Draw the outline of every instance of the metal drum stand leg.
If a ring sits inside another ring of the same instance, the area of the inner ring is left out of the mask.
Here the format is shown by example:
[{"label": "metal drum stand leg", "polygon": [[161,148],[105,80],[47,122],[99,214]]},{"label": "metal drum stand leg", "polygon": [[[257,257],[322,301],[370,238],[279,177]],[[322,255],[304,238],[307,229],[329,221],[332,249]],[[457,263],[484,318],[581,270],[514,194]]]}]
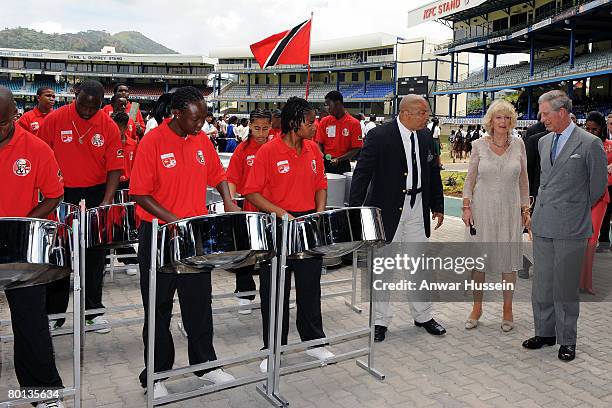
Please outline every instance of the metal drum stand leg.
[{"label": "metal drum stand leg", "polygon": [[375,344],[374,340],[375,328],[375,303],[373,299],[374,290],[372,285],[373,271],[373,247],[367,250],[367,272],[370,277],[369,300],[369,319],[370,333],[368,341],[368,346],[367,363],[360,360],[357,361],[357,365],[367,371],[376,378],[384,381],[385,375],[376,369],[374,367],[374,348]]},{"label": "metal drum stand leg", "polygon": [[[282,234],[281,261],[279,266],[276,255],[274,256],[271,263],[270,282],[270,313],[268,331],[267,379],[265,383],[257,386],[257,391],[271,404],[278,407],[287,406],[288,401],[278,394],[278,384],[280,368],[280,351],[282,327],[282,323],[284,296],[284,281],[286,258],[286,245],[288,222],[288,217],[285,215],[282,219]],[[276,228],[276,214],[272,214],[273,219],[272,226],[272,238],[274,243],[274,247],[278,256],[278,247]]]}]

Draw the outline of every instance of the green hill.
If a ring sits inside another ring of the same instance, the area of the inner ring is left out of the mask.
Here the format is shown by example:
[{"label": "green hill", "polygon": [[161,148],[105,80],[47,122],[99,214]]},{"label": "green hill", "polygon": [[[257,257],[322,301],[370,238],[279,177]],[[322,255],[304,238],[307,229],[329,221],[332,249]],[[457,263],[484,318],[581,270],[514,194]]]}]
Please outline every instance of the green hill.
[{"label": "green hill", "polygon": [[157,54],[175,54],[178,53],[150,39],[138,32],[132,31],[124,31],[112,35],[104,31],[90,30],[76,33],[56,34],[49,34],[26,28],[20,27],[0,30],[0,48],[31,49],[44,49],[66,51],[98,52],[105,46],[114,46],[117,52],[128,53]]}]

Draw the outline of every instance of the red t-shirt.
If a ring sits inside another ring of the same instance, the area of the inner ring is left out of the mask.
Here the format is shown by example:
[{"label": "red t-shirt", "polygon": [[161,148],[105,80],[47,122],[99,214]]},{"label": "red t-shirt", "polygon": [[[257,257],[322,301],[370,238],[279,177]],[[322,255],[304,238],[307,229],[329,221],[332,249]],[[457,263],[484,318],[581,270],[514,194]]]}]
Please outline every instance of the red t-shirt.
[{"label": "red t-shirt", "polygon": [[45,118],[49,113],[44,113],[39,110],[37,106],[31,110],[23,114],[17,122],[21,127],[32,134],[36,135],[39,129],[43,123]]},{"label": "red t-shirt", "polygon": [[131,175],[131,170],[132,170],[138,145],[137,142],[129,137],[126,137],[126,141],[123,145],[123,153],[125,166],[124,171],[120,178],[120,181],[126,181],[130,179]]},{"label": "red t-shirt", "polygon": [[[138,109],[136,115],[135,122],[138,122],[143,130],[146,128],[145,123],[141,113],[140,109]],[[113,107],[109,104],[105,105],[102,109],[109,114],[113,112]],[[128,102],[126,106],[125,112],[129,115],[131,108],[131,102]],[[134,127],[134,131],[135,133],[135,129]]]},{"label": "red t-shirt", "polygon": [[64,194],[62,175],[52,150],[41,140],[32,134],[26,131],[19,126],[15,125],[15,132],[9,143],[0,149],[0,178],[3,184],[3,192],[0,196],[0,217],[25,217],[39,204],[39,191],[47,198],[58,198]]},{"label": "red t-shirt", "polygon": [[[251,139],[249,141],[240,143],[235,150],[231,158],[227,171],[227,181],[237,186],[236,187],[236,191],[242,195],[247,178],[253,166],[256,154],[263,145],[258,144],[255,140]],[[258,211],[257,207],[247,201],[244,203],[244,211]]]},{"label": "red t-shirt", "polygon": [[62,107],[49,114],[37,135],[52,148],[62,171],[66,187],[88,187],[105,183],[108,171],[124,169],[124,158],[119,129],[110,117],[102,111],[98,111],[90,120],[83,120],[76,111],[75,104],[73,103]]},{"label": "red t-shirt", "polygon": [[356,148],[360,148],[363,146],[361,126],[360,122],[347,113],[343,117],[337,120],[334,116],[330,115],[323,118],[319,123],[315,139],[319,143],[324,145],[324,150],[325,154],[330,154],[333,158],[340,157],[350,150]]},{"label": "red t-shirt", "polygon": [[270,128],[269,133],[268,139],[269,141],[273,139],[282,134],[282,131],[279,127],[278,129]]},{"label": "red t-shirt", "polygon": [[302,154],[298,156],[297,151],[286,145],[283,137],[277,137],[260,148],[243,189],[243,194],[260,193],[269,201],[287,211],[300,212],[316,209],[315,194],[318,190],[327,189],[327,180],[320,150],[312,140],[303,140]]},{"label": "red t-shirt", "polygon": [[[138,154],[132,169],[130,184],[130,195],[150,195],[164,208],[180,218],[185,218],[207,214],[206,203],[206,186],[216,186],[226,178],[220,159],[212,143],[205,133],[201,132],[194,136],[180,137],[165,122],[151,130],[138,146]],[[137,217],[141,220],[151,222],[154,217],[139,206],[136,212]]]}]

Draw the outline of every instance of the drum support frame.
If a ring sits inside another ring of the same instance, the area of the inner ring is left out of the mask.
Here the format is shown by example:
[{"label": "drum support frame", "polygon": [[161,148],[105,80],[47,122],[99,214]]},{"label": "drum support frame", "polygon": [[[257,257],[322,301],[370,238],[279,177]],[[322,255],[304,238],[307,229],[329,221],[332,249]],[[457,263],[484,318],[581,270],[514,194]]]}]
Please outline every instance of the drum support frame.
[{"label": "drum support frame", "polygon": [[[81,283],[81,266],[83,262],[80,258],[81,253],[79,249],[80,232],[81,230],[79,221],[75,219],[72,226],[72,237],[71,235],[73,249],[72,260],[73,278],[74,282],[73,287],[73,315],[76,319],[80,316],[81,306],[81,294],[82,290]],[[82,331],[75,328],[71,331],[73,339],[73,387],[65,387],[60,390],[60,397],[72,396],[74,400],[74,408],[81,408],[81,361],[82,355],[81,350],[82,344],[81,339]],[[28,403],[48,401],[50,399],[41,399],[31,398],[29,399],[17,399],[5,401],[0,401],[0,408],[7,408],[21,406]]]},{"label": "drum support frame", "polygon": [[[304,371],[363,356],[367,356],[367,361],[357,360],[356,364],[378,380],[385,380],[385,375],[374,367],[374,352],[375,344],[374,340],[375,326],[375,305],[373,301],[373,290],[369,290],[369,323],[367,328],[359,329],[346,333],[309,341],[293,343],[281,346],[282,336],[284,285],[286,277],[288,219],[284,216],[282,222],[283,229],[280,263],[278,270],[278,285],[276,298],[281,299],[276,306],[276,340],[273,347],[275,364],[273,374],[274,378],[272,382],[273,390],[269,390],[270,380],[264,385],[258,385],[257,390],[267,396],[271,393],[282,406],[288,406],[289,402],[279,394],[280,376],[296,372]],[[368,336],[368,343],[367,347],[340,354],[329,360],[323,361],[319,360],[281,367],[281,353],[303,350],[314,346],[344,342]],[[373,272],[372,266],[373,248],[367,248],[367,272],[372,276]],[[357,259],[356,250],[353,254],[353,278],[356,279]],[[274,402],[269,397],[268,402]],[[273,294],[274,287],[270,290]]]},{"label": "drum support frame", "polygon": [[[146,404],[147,408],[192,398],[265,380],[269,391],[274,389],[271,383],[274,378],[274,370],[269,370],[268,374],[262,373],[246,377],[237,378],[231,382],[203,387],[186,392],[170,394],[166,397],[155,399],[153,390],[155,380],[161,380],[166,378],[186,375],[202,370],[242,364],[263,358],[267,358],[269,367],[275,368],[275,351],[272,346],[267,350],[262,350],[241,355],[207,362],[161,372],[154,372],[155,340],[156,288],[158,233],[158,219],[152,221],[151,266],[149,273],[149,297],[148,302],[149,306],[147,340],[147,365],[146,369],[147,377],[147,384]],[[271,345],[276,344],[273,340],[276,309],[271,306],[270,315],[270,323],[269,340]],[[276,281],[277,260],[273,256],[272,263],[272,273],[271,277],[272,283]],[[272,214],[272,231],[276,231],[276,216]],[[270,391],[265,398],[272,402],[276,400]],[[275,304],[276,291],[271,292],[271,304]],[[281,402],[276,404],[278,406],[282,406]],[[275,234],[272,235],[275,242]]]}]

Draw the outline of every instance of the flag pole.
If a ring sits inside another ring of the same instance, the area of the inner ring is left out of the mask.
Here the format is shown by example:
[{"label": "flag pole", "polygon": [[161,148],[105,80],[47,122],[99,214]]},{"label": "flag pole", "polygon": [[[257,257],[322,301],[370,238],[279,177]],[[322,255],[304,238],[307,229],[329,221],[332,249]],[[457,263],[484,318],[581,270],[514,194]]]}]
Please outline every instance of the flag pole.
[{"label": "flag pole", "polygon": [[[310,45],[309,48],[309,52],[307,70],[307,79],[306,86],[305,99],[308,100],[309,92],[310,80],[311,60]],[[310,35],[311,37],[312,29],[312,21],[314,13],[312,11],[311,14],[311,20],[310,18],[311,24],[311,28]],[[310,37],[309,39],[309,45],[311,44]]]}]

